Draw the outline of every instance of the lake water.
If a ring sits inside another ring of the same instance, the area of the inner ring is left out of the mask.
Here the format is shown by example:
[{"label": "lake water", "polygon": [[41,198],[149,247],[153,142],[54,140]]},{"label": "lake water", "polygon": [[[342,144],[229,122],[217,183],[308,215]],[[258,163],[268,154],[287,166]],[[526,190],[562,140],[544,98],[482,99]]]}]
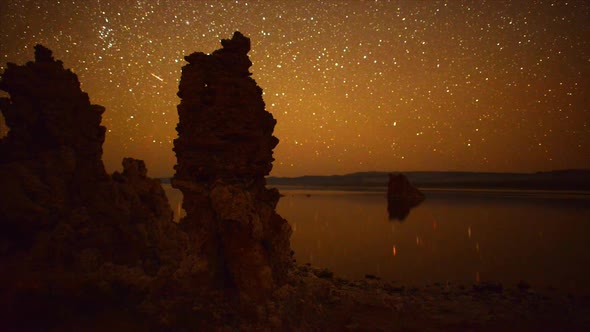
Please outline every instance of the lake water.
[{"label": "lake water", "polygon": [[[277,206],[278,213],[289,221],[293,229],[291,244],[299,263],[310,263],[317,267],[325,267],[343,277],[357,279],[369,274],[406,285],[420,286],[437,282],[449,282],[468,285],[481,281],[498,281],[510,287],[523,279],[534,287],[552,286],[565,291],[590,291],[588,277],[590,270],[590,193],[562,193],[530,191],[425,190],[426,200],[411,211],[404,221],[389,220],[385,192],[317,190],[279,187],[283,196]],[[176,213],[184,213],[180,208],[181,194],[166,184],[166,189]]]}]

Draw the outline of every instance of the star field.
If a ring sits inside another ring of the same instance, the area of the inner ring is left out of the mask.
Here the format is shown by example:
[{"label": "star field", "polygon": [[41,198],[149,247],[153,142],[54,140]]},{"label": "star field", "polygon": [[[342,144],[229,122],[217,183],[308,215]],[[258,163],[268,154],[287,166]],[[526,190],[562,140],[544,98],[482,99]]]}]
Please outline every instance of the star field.
[{"label": "star field", "polygon": [[170,1],[98,1],[27,1],[5,0],[0,3],[0,70],[9,62],[21,64],[33,58],[33,46],[38,42],[53,50],[55,59],[60,59],[79,76],[83,90],[89,94],[92,102],[107,107],[102,122],[108,129],[103,156],[108,170],[118,169],[124,155],[145,160],[152,176],[171,176],[175,160],[171,142],[176,136],[178,83],[185,56],[196,51],[210,52],[221,47],[220,41],[238,30],[252,39],[251,61],[253,77],[263,89],[267,109],[278,121],[274,134],[279,138],[272,175],[336,174],[375,170],[392,171],[447,170],[527,172],[568,168],[590,168],[590,5],[585,1]]}]

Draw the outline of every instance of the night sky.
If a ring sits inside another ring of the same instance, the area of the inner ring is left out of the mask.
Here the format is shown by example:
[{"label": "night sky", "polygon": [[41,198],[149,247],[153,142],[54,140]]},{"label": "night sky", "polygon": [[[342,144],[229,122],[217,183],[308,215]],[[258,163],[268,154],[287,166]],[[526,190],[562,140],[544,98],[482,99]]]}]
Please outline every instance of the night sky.
[{"label": "night sky", "polygon": [[54,51],[54,56],[77,74],[92,103],[107,107],[102,122],[108,128],[104,157],[108,171],[117,170],[124,155],[145,160],[152,176],[170,176],[176,160],[172,148],[177,120],[178,84],[185,56],[196,51],[211,52],[221,47],[220,40],[239,30],[252,40],[251,56],[253,77],[263,89],[267,109],[278,121],[274,134],[279,138],[272,175],[337,174],[368,170],[391,171],[442,170],[529,172],[569,168],[590,168],[590,1],[311,1],[154,1],[108,1],[104,0],[52,1],[1,0],[0,5],[0,63],[3,69],[7,61],[22,64],[33,59],[33,46],[39,42]]}]

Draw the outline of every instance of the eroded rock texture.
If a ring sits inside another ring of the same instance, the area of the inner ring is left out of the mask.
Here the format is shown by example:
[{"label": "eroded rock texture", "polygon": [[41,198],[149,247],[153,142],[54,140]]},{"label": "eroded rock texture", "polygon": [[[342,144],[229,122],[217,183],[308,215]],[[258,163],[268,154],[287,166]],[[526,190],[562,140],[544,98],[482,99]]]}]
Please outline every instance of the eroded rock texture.
[{"label": "eroded rock texture", "polygon": [[423,193],[417,188],[411,184],[405,175],[400,173],[401,174],[389,174],[388,190],[387,194],[388,202],[388,211],[390,220],[398,220],[403,221],[408,216],[411,209],[419,205],[425,198]]},{"label": "eroded rock texture", "polygon": [[267,190],[264,176],[269,174],[273,160],[272,153],[279,140],[271,134],[277,121],[266,111],[262,95],[262,90],[250,76],[249,68],[251,64],[247,54],[250,49],[250,40],[237,31],[230,40],[222,40],[222,48],[210,54],[194,53],[184,58],[189,63],[183,67],[178,96],[182,99],[178,106],[179,122],[177,129],[179,136],[173,143],[177,158],[176,172],[172,184],[183,192],[184,197],[183,206],[188,215],[179,224],[187,231],[195,258],[200,282],[216,284],[231,288],[237,287],[241,294],[253,298],[262,297],[278,285],[283,284],[292,261],[289,241],[291,229],[288,223],[274,211],[279,198],[277,190]]},{"label": "eroded rock texture", "polygon": [[157,280],[168,280],[180,261],[187,240],[172,221],[172,212],[159,181],[148,178],[143,161],[127,158],[123,162],[123,172],[108,176],[101,160],[105,129],[100,123],[104,107],[90,104],[88,95],[80,90],[80,84],[75,74],[64,68],[61,61],[55,61],[47,48],[37,45],[35,49],[35,61],[22,66],[9,63],[1,77],[0,88],[11,96],[0,100],[0,108],[11,131],[0,142],[0,283],[0,312],[16,322],[20,322],[18,330],[34,329],[30,324],[38,324],[49,330],[52,325],[86,313],[109,312],[121,307],[133,310],[165,283]]}]

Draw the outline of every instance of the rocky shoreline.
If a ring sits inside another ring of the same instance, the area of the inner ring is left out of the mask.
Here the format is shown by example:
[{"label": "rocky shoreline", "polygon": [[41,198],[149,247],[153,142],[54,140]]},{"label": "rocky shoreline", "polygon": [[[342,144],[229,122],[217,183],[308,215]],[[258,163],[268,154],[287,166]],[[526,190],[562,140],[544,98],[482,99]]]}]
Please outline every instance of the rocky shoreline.
[{"label": "rocky shoreline", "polygon": [[517,285],[505,287],[497,283],[485,283],[468,286],[438,283],[420,288],[404,286],[369,276],[363,280],[346,280],[333,275],[330,271],[301,264],[290,271],[287,284],[275,290],[268,301],[255,305],[237,300],[228,302],[226,297],[213,297],[206,300],[193,298],[176,298],[174,303],[170,303],[169,311],[154,314],[124,312],[114,313],[99,320],[94,317],[92,326],[84,319],[75,319],[53,331],[83,329],[89,331],[194,331],[354,331],[358,332],[381,331],[587,331],[590,327],[590,296],[565,294],[555,289],[538,290]]},{"label": "rocky shoreline", "polygon": [[293,323],[282,327],[288,330],[400,331],[492,331],[496,330],[523,331],[582,331],[590,328],[590,296],[577,296],[564,294],[556,290],[541,290],[533,289],[524,284],[505,287],[497,283],[485,283],[469,286],[440,283],[421,288],[407,287],[391,282],[382,281],[370,276],[363,280],[351,281],[335,277],[326,271],[307,266],[298,266],[294,272],[292,282],[278,294],[288,293],[309,306],[303,312],[303,324]]}]

